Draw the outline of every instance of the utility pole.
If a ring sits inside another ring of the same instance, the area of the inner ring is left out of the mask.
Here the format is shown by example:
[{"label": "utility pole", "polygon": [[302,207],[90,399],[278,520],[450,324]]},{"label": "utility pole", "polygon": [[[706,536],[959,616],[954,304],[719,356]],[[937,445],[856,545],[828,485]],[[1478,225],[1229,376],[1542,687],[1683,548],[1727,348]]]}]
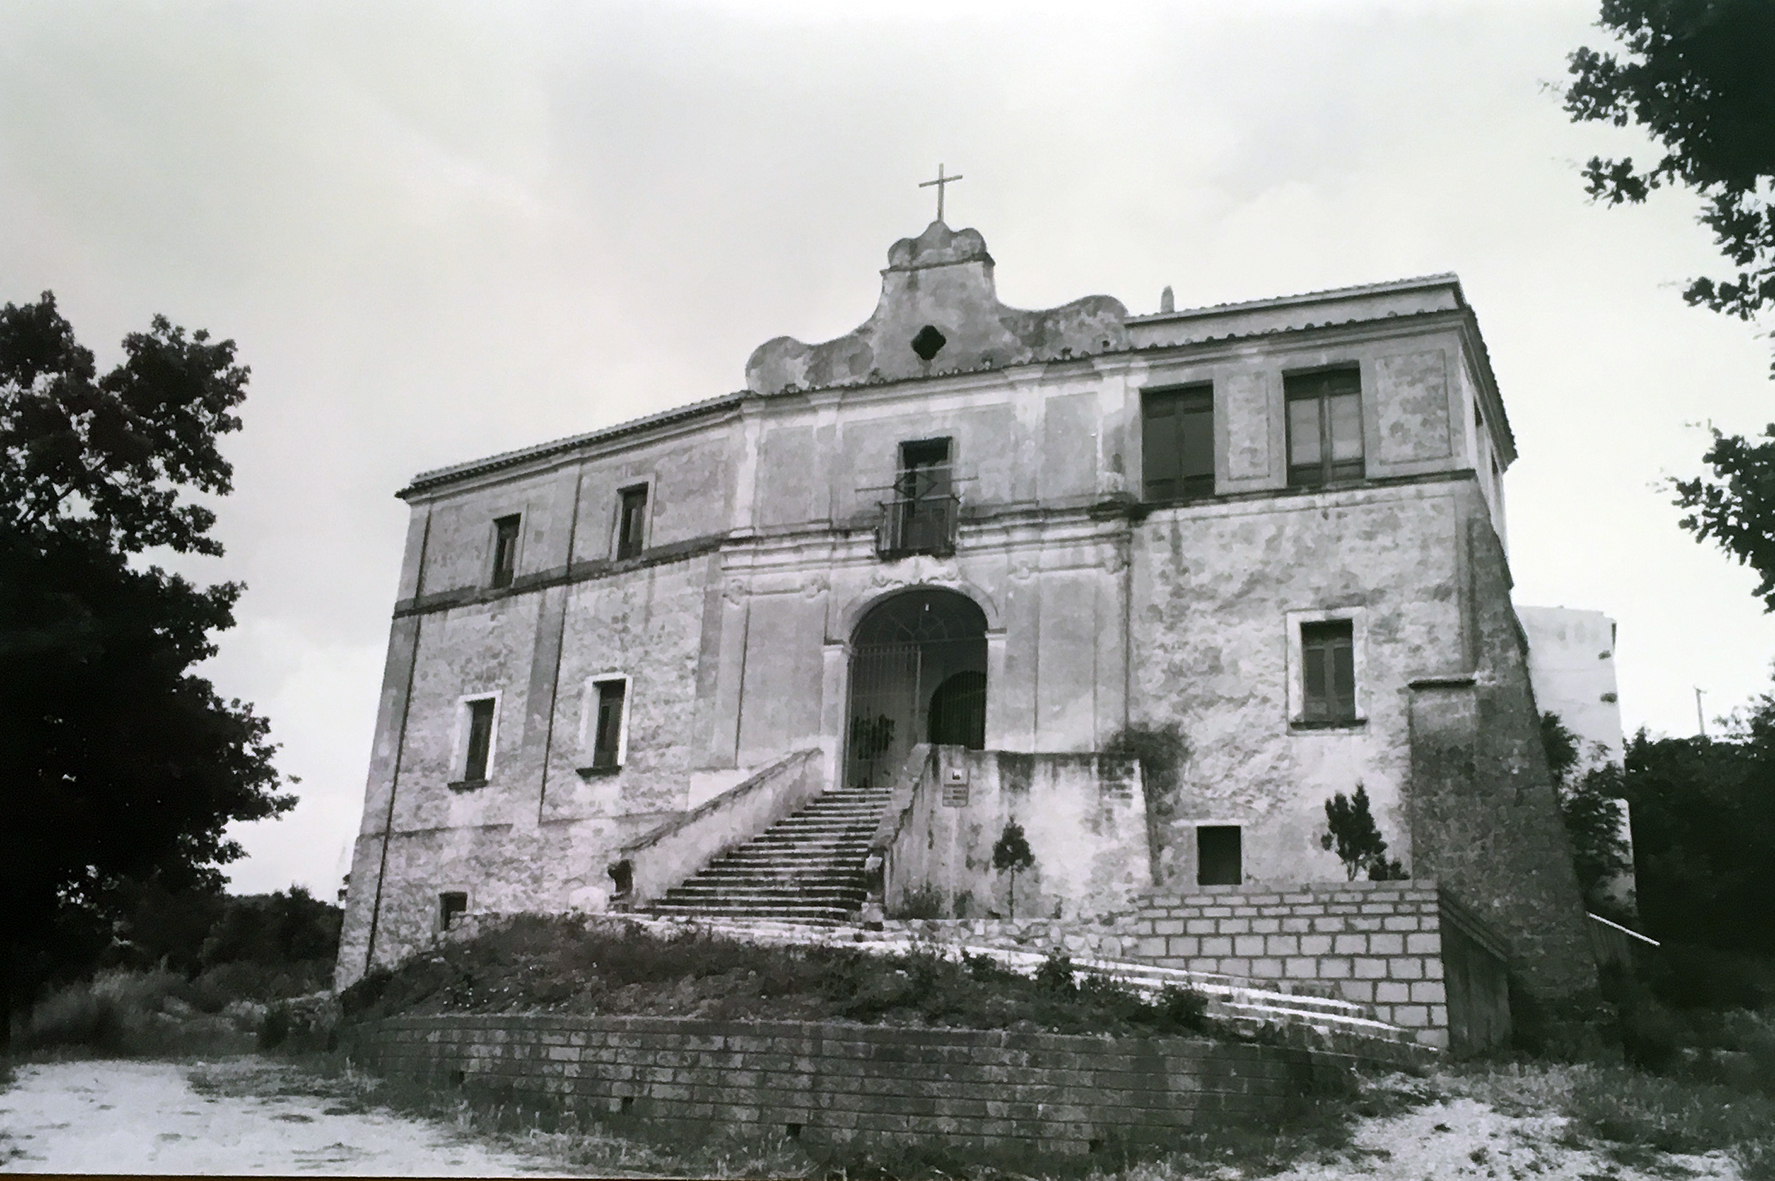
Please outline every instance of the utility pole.
[{"label": "utility pole", "polygon": [[1697,686],[1694,690],[1696,699],[1697,716],[1699,736],[1705,739],[1706,731],[1702,703],[1702,698],[1705,691]]}]

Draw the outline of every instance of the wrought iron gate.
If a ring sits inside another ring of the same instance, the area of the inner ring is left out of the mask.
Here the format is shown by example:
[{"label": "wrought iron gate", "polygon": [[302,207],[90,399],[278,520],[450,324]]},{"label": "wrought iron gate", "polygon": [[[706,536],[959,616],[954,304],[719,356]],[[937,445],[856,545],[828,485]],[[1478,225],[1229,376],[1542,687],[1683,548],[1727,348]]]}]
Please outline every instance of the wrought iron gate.
[{"label": "wrought iron gate", "polygon": [[851,651],[844,783],[855,788],[886,786],[899,771],[914,744],[923,741],[951,742],[976,748],[983,746],[985,698],[985,654],[984,617],[977,606],[957,592],[924,590],[899,593],[871,610],[858,625]]}]

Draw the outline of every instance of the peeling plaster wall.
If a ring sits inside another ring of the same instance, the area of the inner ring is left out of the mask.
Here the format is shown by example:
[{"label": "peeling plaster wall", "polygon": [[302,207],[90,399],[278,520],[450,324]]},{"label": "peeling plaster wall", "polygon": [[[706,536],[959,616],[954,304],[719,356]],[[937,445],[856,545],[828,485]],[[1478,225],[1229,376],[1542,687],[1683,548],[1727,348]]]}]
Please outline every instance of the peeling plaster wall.
[{"label": "peeling plaster wall", "polygon": [[[1156,511],[1136,528],[1133,539],[1133,717],[1148,724],[1180,723],[1191,749],[1171,815],[1162,826],[1162,882],[1187,888],[1196,882],[1194,827],[1202,823],[1243,825],[1244,872],[1250,881],[1336,880],[1344,875],[1339,861],[1319,846],[1326,799],[1364,785],[1388,845],[1409,867],[1413,853],[1402,805],[1411,768],[1405,685],[1417,675],[1463,667],[1457,557],[1459,530],[1458,494],[1446,483],[1326,492],[1286,500],[1192,505]],[[1329,611],[1356,616],[1358,725],[1334,729],[1306,729],[1291,715],[1290,688],[1301,672],[1291,665],[1292,612]]]},{"label": "peeling plaster wall", "polygon": [[[1106,914],[1130,906],[1136,894],[1152,886],[1148,869],[1146,818],[1139,766],[1134,760],[1090,754],[1012,753],[939,746],[914,792],[911,809],[893,847],[886,901],[891,912],[922,888],[934,889],[944,915],[965,918],[1012,915],[1012,878],[993,869],[993,849],[1009,821],[1022,826],[1034,859],[1034,867],[1015,876],[1015,915],[1069,919]],[[950,782],[955,773],[968,780],[964,787]]]}]

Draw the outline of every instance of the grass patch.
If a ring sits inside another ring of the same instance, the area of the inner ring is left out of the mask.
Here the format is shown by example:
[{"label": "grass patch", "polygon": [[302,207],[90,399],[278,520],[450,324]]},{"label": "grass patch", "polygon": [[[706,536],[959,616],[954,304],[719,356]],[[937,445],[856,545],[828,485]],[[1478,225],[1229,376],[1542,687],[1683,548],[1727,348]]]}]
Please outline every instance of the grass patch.
[{"label": "grass patch", "polygon": [[129,1057],[171,1057],[238,1053],[288,1044],[302,1048],[324,1048],[336,1023],[336,1008],[324,994],[300,995],[294,990],[310,986],[318,969],[312,965],[292,965],[272,969],[250,964],[227,964],[192,979],[159,969],[105,971],[51,992],[28,1010],[14,1014],[11,1045],[17,1053]]},{"label": "grass patch", "polygon": [[1587,1046],[1569,1037],[1548,1045],[1541,1058],[1469,1063],[1451,1067],[1450,1086],[1509,1115],[1559,1110],[1571,1119],[1573,1137],[1601,1139],[1618,1164],[1644,1165],[1658,1153],[1728,1153],[1746,1181],[1775,1181],[1775,1010],[1669,1010],[1640,990],[1624,994],[1616,1006],[1613,1046],[1594,1036]]},{"label": "grass patch", "polygon": [[966,955],[953,959],[933,949],[888,956],[835,946],[778,947],[692,932],[662,935],[619,921],[521,915],[471,940],[442,946],[408,960],[393,971],[374,972],[341,994],[345,1016],[367,1020],[398,1013],[543,1011],[561,1013],[677,1016],[727,1020],[845,1020],[863,1023],[1125,1035],[1181,1035],[1207,1032],[1205,997],[1191,989],[1172,988],[1152,1001],[1104,976],[1077,973],[1065,955],[1052,956],[1032,978],[1008,970],[989,957]]},{"label": "grass patch", "polygon": [[101,972],[90,980],[67,985],[16,1017],[11,1039],[14,1051],[26,1053],[57,1052],[119,1057],[172,1056],[233,1053],[251,1049],[251,1022],[243,1014],[233,1017],[197,1015],[177,995],[187,982],[173,973],[150,970]]},{"label": "grass patch", "polygon": [[1587,1131],[1614,1143],[1666,1152],[1701,1153],[1723,1148],[1733,1157],[1747,1181],[1775,1181],[1775,1099],[1763,1093],[1686,1077],[1656,1075],[1626,1066],[1573,1067],[1575,1077],[1565,1110]]}]

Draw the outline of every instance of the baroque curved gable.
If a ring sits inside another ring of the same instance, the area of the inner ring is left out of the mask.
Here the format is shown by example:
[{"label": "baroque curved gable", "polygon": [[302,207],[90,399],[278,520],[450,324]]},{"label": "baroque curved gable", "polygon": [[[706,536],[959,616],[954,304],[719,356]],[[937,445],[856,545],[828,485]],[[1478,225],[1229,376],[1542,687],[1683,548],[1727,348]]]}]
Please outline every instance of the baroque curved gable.
[{"label": "baroque curved gable", "polygon": [[1003,367],[1127,348],[1126,307],[1111,296],[1089,296],[1055,308],[1030,310],[1007,307],[996,296],[992,260],[981,233],[971,228],[955,231],[935,220],[918,237],[901,239],[890,249],[877,308],[867,321],[843,337],[812,345],[784,335],[755,349],[746,366],[746,387],[756,393],[924,377],[939,373]]}]

